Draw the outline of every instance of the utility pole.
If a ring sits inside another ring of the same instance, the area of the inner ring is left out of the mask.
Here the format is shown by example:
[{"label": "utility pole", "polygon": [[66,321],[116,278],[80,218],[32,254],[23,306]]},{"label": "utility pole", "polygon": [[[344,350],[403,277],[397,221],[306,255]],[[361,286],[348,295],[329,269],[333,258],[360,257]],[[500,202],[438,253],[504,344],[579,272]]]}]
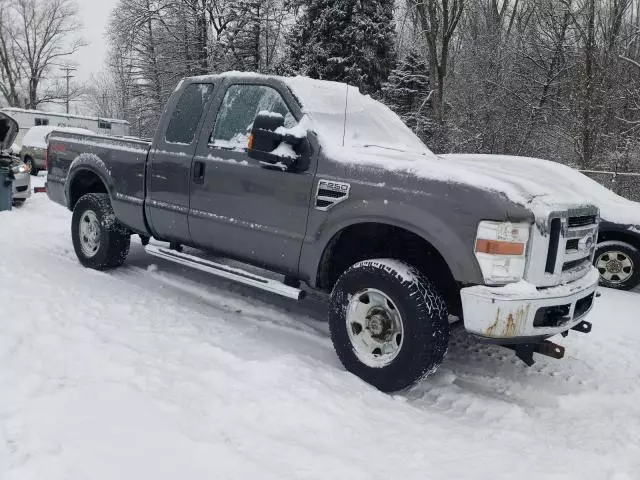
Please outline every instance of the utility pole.
[{"label": "utility pole", "polygon": [[78,70],[74,67],[64,66],[60,69],[65,72],[66,86],[66,94],[65,101],[66,109],[66,113],[69,114],[70,94],[70,79],[75,77],[71,76],[71,72]]}]

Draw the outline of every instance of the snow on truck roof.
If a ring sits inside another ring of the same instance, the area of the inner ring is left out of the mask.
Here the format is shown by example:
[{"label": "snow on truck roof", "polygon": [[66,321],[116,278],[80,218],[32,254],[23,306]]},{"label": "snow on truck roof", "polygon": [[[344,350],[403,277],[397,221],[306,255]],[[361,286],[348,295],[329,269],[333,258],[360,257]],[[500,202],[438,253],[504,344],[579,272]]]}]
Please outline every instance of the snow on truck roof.
[{"label": "snow on truck roof", "polygon": [[71,118],[84,120],[97,121],[103,121],[111,123],[120,124],[129,124],[129,122],[125,120],[101,117],[96,117],[90,116],[69,114],[63,113],[43,111],[31,109],[24,109],[13,107],[2,108],[2,111],[12,113],[23,113],[36,115],[49,116],[53,116],[65,118]]}]

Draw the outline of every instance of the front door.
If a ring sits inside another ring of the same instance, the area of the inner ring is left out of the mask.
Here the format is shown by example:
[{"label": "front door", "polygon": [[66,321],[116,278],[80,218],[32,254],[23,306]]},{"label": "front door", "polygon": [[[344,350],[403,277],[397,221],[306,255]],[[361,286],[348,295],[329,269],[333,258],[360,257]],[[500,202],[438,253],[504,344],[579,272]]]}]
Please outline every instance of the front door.
[{"label": "front door", "polygon": [[307,219],[316,163],[311,159],[309,169],[301,172],[286,172],[265,168],[247,155],[247,142],[252,123],[258,112],[265,110],[281,114],[285,119],[285,127],[294,127],[302,115],[292,95],[285,89],[280,90],[277,84],[242,83],[230,85],[217,99],[218,108],[212,108],[206,119],[193,163],[189,225],[193,241],[199,245],[248,262],[293,275],[297,275],[299,256],[306,230]]},{"label": "front door", "polygon": [[190,186],[190,169],[204,115],[213,95],[214,85],[210,83],[192,83],[185,86],[176,98],[172,98],[167,107],[167,112],[173,112],[157,130],[152,149],[149,154],[147,177],[147,187],[146,212],[149,223],[155,237],[180,242],[189,243],[188,213]]}]

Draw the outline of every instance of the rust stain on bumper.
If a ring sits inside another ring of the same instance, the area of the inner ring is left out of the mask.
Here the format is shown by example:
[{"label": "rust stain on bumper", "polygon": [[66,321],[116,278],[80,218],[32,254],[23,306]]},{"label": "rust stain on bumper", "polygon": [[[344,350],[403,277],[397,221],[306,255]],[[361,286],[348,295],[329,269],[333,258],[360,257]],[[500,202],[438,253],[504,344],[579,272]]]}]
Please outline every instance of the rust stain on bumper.
[{"label": "rust stain on bumper", "polygon": [[518,332],[524,330],[523,325],[528,319],[531,304],[527,303],[526,305],[521,305],[514,311],[508,311],[503,313],[501,309],[497,309],[495,321],[485,330],[485,334],[490,337],[503,338],[509,338],[518,336]]}]

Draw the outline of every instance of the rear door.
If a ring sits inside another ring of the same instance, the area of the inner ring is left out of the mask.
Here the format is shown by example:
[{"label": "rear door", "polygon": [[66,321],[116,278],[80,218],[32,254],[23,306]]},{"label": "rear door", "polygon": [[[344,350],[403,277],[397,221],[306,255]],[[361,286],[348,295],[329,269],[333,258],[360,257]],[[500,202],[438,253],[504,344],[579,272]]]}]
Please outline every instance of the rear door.
[{"label": "rear door", "polygon": [[311,155],[307,168],[296,173],[263,168],[258,161],[249,157],[247,151],[248,136],[254,119],[258,112],[265,110],[281,114],[285,119],[285,127],[295,126],[302,116],[299,106],[289,91],[277,82],[243,80],[242,84],[227,81],[227,88],[220,88],[215,101],[217,108],[212,108],[205,121],[193,166],[189,223],[193,241],[202,247],[209,248],[239,259],[285,273],[297,275],[299,256],[306,230],[309,204],[316,166],[316,155]]},{"label": "rear door", "polygon": [[159,238],[187,243],[191,240],[189,235],[188,218],[190,187],[190,170],[204,116],[213,97],[214,87],[213,83],[190,83],[183,88],[181,92],[170,99],[166,110],[171,115],[165,115],[157,131],[149,156],[147,175],[146,215],[154,235]]}]

